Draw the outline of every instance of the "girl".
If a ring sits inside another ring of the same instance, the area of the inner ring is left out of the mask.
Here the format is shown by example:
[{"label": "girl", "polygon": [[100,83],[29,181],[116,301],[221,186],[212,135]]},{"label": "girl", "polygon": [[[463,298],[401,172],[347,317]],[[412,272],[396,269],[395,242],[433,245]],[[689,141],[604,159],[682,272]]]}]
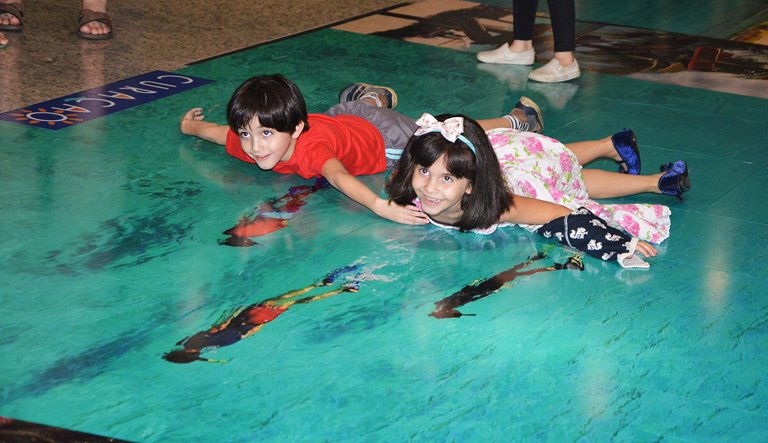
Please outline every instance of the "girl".
[{"label": "girl", "polygon": [[[539,134],[498,129],[485,132],[474,120],[460,115],[444,115],[437,118],[425,113],[417,122],[419,128],[409,142],[387,185],[391,200],[398,204],[415,203],[428,217],[430,222],[439,226],[489,234],[499,226],[515,224],[604,260],[615,260],[625,267],[649,267],[636,253],[646,257],[656,256],[656,249],[647,242],[659,243],[668,237],[670,210],[663,205],[602,205],[590,199],[625,196],[643,192],[663,193],[678,196],[690,189],[687,165],[681,161],[662,166],[661,174],[639,176],[640,166],[634,134],[629,130],[598,141],[577,143],[567,147],[555,140]],[[582,170],[580,166],[600,157],[611,157],[621,164],[619,173],[597,170]]]}]

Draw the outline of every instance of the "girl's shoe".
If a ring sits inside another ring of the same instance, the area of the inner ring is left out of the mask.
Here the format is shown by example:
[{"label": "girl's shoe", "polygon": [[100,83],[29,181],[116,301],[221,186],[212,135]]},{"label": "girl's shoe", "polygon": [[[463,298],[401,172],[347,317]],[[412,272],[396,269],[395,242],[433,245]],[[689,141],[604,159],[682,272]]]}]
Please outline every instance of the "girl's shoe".
[{"label": "girl's shoe", "polygon": [[659,179],[658,186],[662,193],[665,194],[675,196],[682,200],[682,194],[690,190],[691,188],[688,172],[688,168],[685,161],[675,161],[677,162],[664,164],[660,166],[660,171],[664,173]]},{"label": "girl's shoe", "polygon": [[615,162],[619,164],[619,172],[634,175],[639,175],[641,171],[641,165],[640,156],[635,135],[631,129],[626,129],[613,135],[611,139],[614,147],[619,154],[622,160]]}]

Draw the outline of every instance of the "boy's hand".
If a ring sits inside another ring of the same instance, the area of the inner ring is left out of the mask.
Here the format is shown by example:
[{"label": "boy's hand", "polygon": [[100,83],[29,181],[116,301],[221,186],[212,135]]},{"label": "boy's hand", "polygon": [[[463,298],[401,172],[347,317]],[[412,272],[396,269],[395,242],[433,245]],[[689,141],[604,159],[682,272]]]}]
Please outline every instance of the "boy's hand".
[{"label": "boy's hand", "polygon": [[185,113],[180,122],[180,129],[183,134],[193,136],[224,146],[226,143],[227,134],[229,129],[228,125],[221,125],[204,121],[205,117],[202,107],[197,107],[191,109]]},{"label": "boy's hand", "polygon": [[429,223],[426,215],[417,207],[413,205],[402,206],[390,201],[379,198],[376,202],[374,212],[378,215],[382,217],[401,224],[421,225]]},{"label": "boy's hand", "polygon": [[428,218],[414,205],[400,206],[378,196],[356,177],[350,174],[339,160],[331,157],[323,166],[322,175],[334,187],[353,200],[361,204],[379,216],[403,224],[428,224]]},{"label": "boy's hand", "polygon": [[195,129],[198,121],[202,121],[206,118],[203,113],[203,108],[197,107],[198,108],[193,108],[186,112],[182,118],[180,126],[180,129],[183,134],[190,135],[195,135]]}]

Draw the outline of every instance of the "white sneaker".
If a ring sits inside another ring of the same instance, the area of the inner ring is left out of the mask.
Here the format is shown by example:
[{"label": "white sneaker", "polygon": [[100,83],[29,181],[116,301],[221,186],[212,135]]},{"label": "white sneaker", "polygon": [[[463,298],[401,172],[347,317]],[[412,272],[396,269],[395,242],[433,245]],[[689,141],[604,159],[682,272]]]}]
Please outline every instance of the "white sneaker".
[{"label": "white sneaker", "polygon": [[505,44],[493,50],[486,51],[482,51],[477,54],[477,58],[480,62],[487,63],[503,64],[526,65],[530,65],[534,64],[535,52],[533,48],[527,51],[517,52],[511,51],[507,42]]},{"label": "white sneaker", "polygon": [[541,67],[534,70],[529,73],[528,78],[535,81],[549,83],[562,82],[574,79],[580,76],[580,70],[576,59],[570,66],[562,66],[555,57],[546,64]]}]

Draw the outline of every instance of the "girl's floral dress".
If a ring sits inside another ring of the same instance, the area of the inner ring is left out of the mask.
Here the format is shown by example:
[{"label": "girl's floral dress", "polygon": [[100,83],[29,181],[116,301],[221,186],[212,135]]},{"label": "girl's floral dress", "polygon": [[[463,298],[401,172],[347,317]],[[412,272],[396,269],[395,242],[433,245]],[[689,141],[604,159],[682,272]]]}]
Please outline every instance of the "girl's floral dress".
[{"label": "girl's floral dress", "polygon": [[[584,206],[614,227],[621,229],[633,236],[651,243],[660,243],[668,237],[671,224],[670,216],[671,212],[667,206],[655,204],[602,204],[590,199],[581,172],[582,168],[573,153],[560,142],[540,134],[516,131],[509,129],[494,129],[487,133],[498,158],[510,189],[516,194],[557,203],[572,209]],[[541,226],[519,225],[533,232]]]}]

